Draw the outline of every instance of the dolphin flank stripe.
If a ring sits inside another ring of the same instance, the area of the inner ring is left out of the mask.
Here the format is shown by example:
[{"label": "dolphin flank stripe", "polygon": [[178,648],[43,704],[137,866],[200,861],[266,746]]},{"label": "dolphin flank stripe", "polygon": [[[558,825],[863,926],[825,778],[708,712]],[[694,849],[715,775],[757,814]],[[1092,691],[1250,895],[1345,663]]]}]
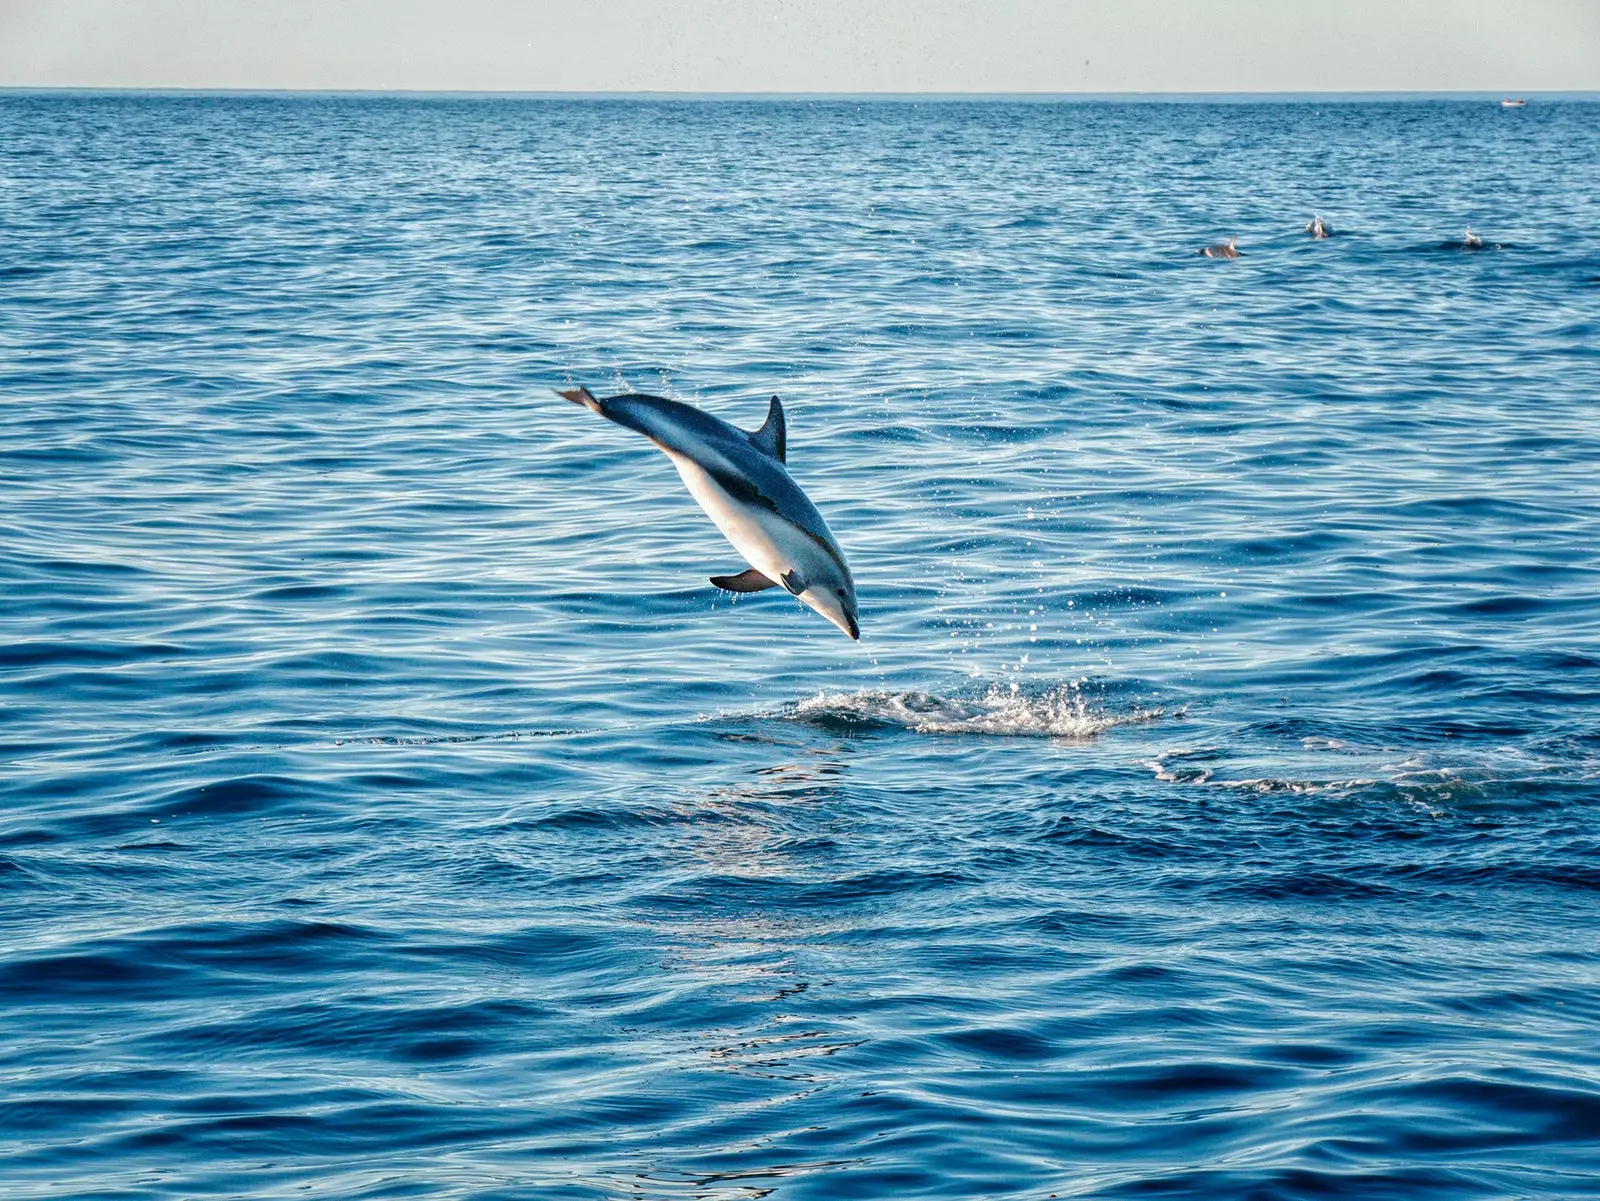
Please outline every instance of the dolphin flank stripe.
[{"label": "dolphin flank stripe", "polygon": [[[775,513],[781,513],[778,503],[762,493],[754,483],[734,473],[707,467],[707,473],[731,495],[767,509]],[[843,569],[847,570],[842,555],[829,539],[801,526],[801,530],[810,538]]]}]

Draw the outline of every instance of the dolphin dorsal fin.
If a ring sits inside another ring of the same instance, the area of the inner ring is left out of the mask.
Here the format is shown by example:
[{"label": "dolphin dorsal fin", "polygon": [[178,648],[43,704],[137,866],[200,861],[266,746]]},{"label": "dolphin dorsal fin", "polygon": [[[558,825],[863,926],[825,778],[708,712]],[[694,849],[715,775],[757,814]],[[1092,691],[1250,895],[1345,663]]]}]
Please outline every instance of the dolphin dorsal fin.
[{"label": "dolphin dorsal fin", "polygon": [[783,409],[778,396],[774,395],[771,400],[767,417],[763,425],[757,430],[747,435],[756,448],[782,462],[786,462],[786,424]]}]

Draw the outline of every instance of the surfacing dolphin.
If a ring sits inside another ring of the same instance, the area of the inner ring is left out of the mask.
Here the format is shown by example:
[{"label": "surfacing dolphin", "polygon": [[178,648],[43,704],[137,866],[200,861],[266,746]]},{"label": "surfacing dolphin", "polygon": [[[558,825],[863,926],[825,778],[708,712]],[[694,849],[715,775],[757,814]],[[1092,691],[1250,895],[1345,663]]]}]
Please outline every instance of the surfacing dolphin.
[{"label": "surfacing dolphin", "polygon": [[1314,214],[1311,222],[1305,227],[1313,239],[1321,239],[1333,236],[1336,231],[1318,214]]},{"label": "surfacing dolphin", "polygon": [[1196,252],[1204,257],[1215,258],[1237,259],[1239,255],[1236,236],[1229,238],[1227,242],[1210,245]]},{"label": "surfacing dolphin", "polygon": [[623,427],[642,433],[670,458],[695,500],[752,567],[735,575],[710,577],[713,584],[730,592],[757,592],[780,585],[854,639],[861,637],[852,575],[823,517],[786,471],[786,422],[779,397],[772,396],[766,421],[759,430],[749,433],[687,404],[650,395],[626,394],[598,400],[584,387],[558,393]]}]

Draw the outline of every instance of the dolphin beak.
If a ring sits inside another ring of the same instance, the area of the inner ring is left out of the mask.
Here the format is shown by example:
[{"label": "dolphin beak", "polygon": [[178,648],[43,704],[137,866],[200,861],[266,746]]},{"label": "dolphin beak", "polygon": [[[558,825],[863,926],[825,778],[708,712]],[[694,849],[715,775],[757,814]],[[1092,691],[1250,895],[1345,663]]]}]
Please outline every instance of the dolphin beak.
[{"label": "dolphin beak", "polygon": [[819,610],[828,620],[853,640],[859,641],[860,637],[859,621],[855,613],[846,611],[834,612]]},{"label": "dolphin beak", "polygon": [[841,605],[839,615],[833,618],[835,624],[853,640],[859,641],[860,637],[859,617],[854,604]]},{"label": "dolphin beak", "polygon": [[830,587],[808,589],[800,594],[799,599],[838,628],[853,640],[860,640],[859,618],[853,600],[848,600]]}]

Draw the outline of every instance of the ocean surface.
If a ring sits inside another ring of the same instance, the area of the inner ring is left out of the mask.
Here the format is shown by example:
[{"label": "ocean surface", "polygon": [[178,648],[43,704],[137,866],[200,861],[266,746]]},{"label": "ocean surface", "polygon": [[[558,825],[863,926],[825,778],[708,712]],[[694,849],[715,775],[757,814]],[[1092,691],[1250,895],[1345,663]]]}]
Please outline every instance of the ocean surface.
[{"label": "ocean surface", "polygon": [[[0,1194],[7,1198],[726,1199],[1156,1197],[1549,1198],[1600,1196],[1600,102],[1140,103],[584,100],[3,93],[0,97]],[[652,446],[553,395],[574,386],[670,395],[752,429],[775,392],[788,406],[790,471],[826,517],[856,573],[864,635],[858,645],[780,591],[732,599],[706,580],[744,567]],[[1237,261],[1195,253],[1237,235]]]}]

